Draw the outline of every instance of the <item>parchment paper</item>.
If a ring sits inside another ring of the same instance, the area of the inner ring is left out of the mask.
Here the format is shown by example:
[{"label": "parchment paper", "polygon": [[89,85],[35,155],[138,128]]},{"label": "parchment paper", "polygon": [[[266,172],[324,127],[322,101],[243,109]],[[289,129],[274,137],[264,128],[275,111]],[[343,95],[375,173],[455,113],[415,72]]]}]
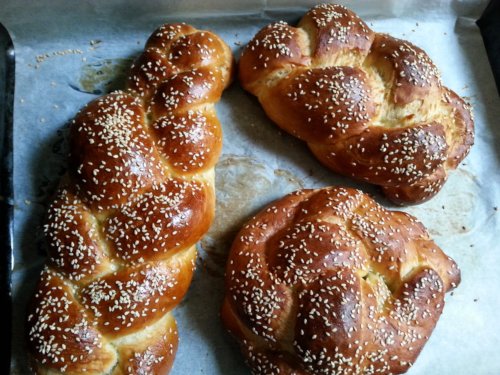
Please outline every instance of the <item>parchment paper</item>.
[{"label": "parchment paper", "polygon": [[[83,105],[100,94],[121,86],[123,75],[131,61],[141,50],[146,39],[157,26],[168,21],[184,21],[219,33],[239,56],[241,49],[262,26],[280,18],[295,23],[315,1],[236,1],[220,0],[198,1],[128,1],[2,0],[0,4],[0,19],[13,35],[17,55],[14,136],[15,244],[13,346],[12,374],[28,374],[23,338],[26,307],[44,259],[40,228],[49,201],[65,168],[67,149],[67,123]],[[427,227],[438,244],[457,261],[462,271],[462,284],[448,297],[444,312],[431,338],[409,374],[462,374],[491,375],[500,374],[500,275],[499,214],[500,198],[500,104],[479,31],[474,22],[486,5],[485,0],[450,1],[415,0],[349,1],[343,3],[361,15],[374,30],[405,38],[425,49],[440,69],[445,84],[472,102],[476,121],[476,143],[467,159],[452,175],[442,191],[430,202],[402,209],[417,216]],[[211,230],[201,243],[197,271],[188,295],[175,312],[179,325],[180,345],[172,374],[249,374],[235,344],[225,333],[218,316],[223,290],[222,278],[226,254],[234,233],[243,221],[272,200],[301,187],[317,187],[336,184],[358,187],[373,194],[380,203],[390,206],[374,187],[335,175],[319,165],[301,142],[282,132],[267,119],[256,100],[234,83],[225,93],[217,109],[224,130],[224,150],[217,168],[217,217]]]}]

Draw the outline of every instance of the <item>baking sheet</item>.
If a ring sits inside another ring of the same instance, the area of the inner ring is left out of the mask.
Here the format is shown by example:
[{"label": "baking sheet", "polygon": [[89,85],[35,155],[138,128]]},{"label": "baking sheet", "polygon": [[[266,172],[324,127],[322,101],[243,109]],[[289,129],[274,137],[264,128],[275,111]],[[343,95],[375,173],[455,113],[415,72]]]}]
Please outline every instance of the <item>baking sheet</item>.
[{"label": "baking sheet", "polygon": [[[44,260],[44,251],[39,230],[51,195],[65,169],[67,124],[79,108],[97,96],[121,85],[126,67],[141,50],[146,39],[157,26],[168,21],[186,21],[199,28],[208,28],[222,36],[238,56],[242,47],[263,26],[279,18],[295,23],[315,1],[270,0],[255,1],[189,0],[164,2],[149,0],[138,2],[124,0],[72,2],[63,0],[2,0],[0,19],[12,34],[16,49],[16,88],[14,122],[14,218],[15,260],[13,276],[13,374],[28,374],[25,349],[23,345],[25,309]],[[497,238],[500,226],[500,139],[500,102],[478,28],[475,23],[487,3],[481,0],[419,0],[385,1],[347,1],[343,3],[361,15],[374,30],[407,39],[424,48],[441,70],[444,83],[472,102],[476,121],[476,143],[468,157],[451,176],[441,193],[429,202],[403,209],[415,215],[425,224],[436,241],[462,268],[462,283],[447,299],[445,310],[431,338],[409,374],[464,374],[491,375],[500,374],[500,271],[500,246]],[[336,184],[358,187],[373,194],[378,202],[391,206],[374,187],[332,174],[316,161],[301,142],[282,132],[267,119],[256,100],[235,83],[225,93],[217,108],[224,132],[223,154],[216,169],[217,217],[211,230],[201,243],[197,271],[188,295],[175,312],[179,325],[180,345],[172,374],[249,374],[235,345],[224,331],[217,315],[222,299],[224,261],[234,232],[245,219],[272,200],[301,187],[317,187]]]},{"label": "baking sheet", "polygon": [[[0,212],[0,241],[3,251],[0,255],[0,302],[4,308],[4,319],[0,326],[6,337],[11,338],[12,305],[11,290],[11,284],[13,244],[13,203],[10,198],[13,194],[12,190],[13,146],[13,115],[15,68],[15,56],[13,44],[10,36],[4,26],[0,24],[0,177],[0,198]],[[0,357],[0,372],[8,373],[10,369],[11,348],[10,344]]]},{"label": "baking sheet", "polygon": [[481,33],[492,69],[496,82],[497,90],[500,95],[500,1],[492,1],[488,5],[479,19],[478,19],[477,24],[480,29]]}]

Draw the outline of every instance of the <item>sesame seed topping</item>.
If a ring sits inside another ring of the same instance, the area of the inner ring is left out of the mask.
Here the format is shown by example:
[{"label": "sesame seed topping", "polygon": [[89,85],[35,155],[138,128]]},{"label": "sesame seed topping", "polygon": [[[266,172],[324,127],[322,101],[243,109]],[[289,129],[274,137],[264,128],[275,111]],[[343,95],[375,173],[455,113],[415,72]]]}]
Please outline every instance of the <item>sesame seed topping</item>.
[{"label": "sesame seed topping", "polygon": [[214,106],[229,83],[232,59],[229,47],[215,34],[183,24],[166,24],[157,29],[148,40],[145,50],[132,65],[126,91],[116,91],[91,102],[78,113],[70,127],[70,169],[50,207],[44,230],[51,258],[42,274],[28,319],[29,341],[34,367],[38,372],[109,373],[118,368],[133,374],[161,373],[173,360],[177,346],[177,333],[171,311],[185,295],[194,270],[196,255],[195,244],[208,229],[213,215],[213,168],[221,148],[221,132]]},{"label": "sesame seed topping", "polygon": [[[295,28],[282,21],[263,28],[244,49],[239,63],[242,86],[258,97],[265,111],[277,125],[307,143],[317,158],[333,171],[381,186],[388,197],[398,203],[419,202],[429,199],[439,191],[447,179],[448,171],[454,169],[467,156],[474,139],[472,112],[463,99],[442,85],[439,71],[424,51],[407,41],[397,39],[385,34],[373,32],[357,15],[343,6],[332,4],[321,4],[311,8]],[[386,141],[374,135],[381,132],[391,140]],[[416,132],[426,132],[425,136],[418,135],[419,141],[415,142]],[[368,141],[362,142],[367,132],[372,132]]]},{"label": "sesame seed topping", "polygon": [[444,294],[458,284],[459,274],[456,264],[435,245],[422,225],[410,215],[386,210],[360,191],[342,188],[326,188],[317,190],[305,190],[293,193],[277,201],[250,220],[243,228],[236,239],[230,254],[226,274],[226,301],[223,317],[227,323],[237,320],[242,333],[235,333],[254,372],[277,373],[282,364],[296,371],[304,368],[308,373],[329,374],[361,374],[396,373],[408,369],[427,340],[443,308]]}]

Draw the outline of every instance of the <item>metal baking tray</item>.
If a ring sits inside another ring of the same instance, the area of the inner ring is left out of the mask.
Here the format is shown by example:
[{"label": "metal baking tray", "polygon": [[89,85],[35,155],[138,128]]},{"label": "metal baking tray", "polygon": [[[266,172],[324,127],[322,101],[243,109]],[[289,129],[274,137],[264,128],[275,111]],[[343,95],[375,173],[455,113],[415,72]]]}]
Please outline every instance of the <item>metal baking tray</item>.
[{"label": "metal baking tray", "polygon": [[[12,36],[16,52],[15,93],[14,97],[13,50],[4,31],[0,31],[0,139],[1,171],[0,198],[1,284],[4,309],[9,308],[12,291],[13,320],[4,319],[5,333],[12,329],[12,354],[2,351],[7,374],[10,358],[12,374],[28,374],[23,325],[28,301],[45,258],[40,229],[48,203],[65,169],[67,123],[83,105],[99,95],[121,86],[127,68],[153,30],[163,22],[182,21],[215,31],[224,38],[238,56],[242,48],[259,29],[272,21],[282,19],[294,24],[317,1],[259,0],[227,0],[142,1],[122,0],[69,2],[65,0],[2,0],[0,19]],[[340,1],[355,11],[375,30],[409,40],[425,49],[442,72],[444,83],[472,102],[476,121],[476,144],[464,162],[451,176],[441,193],[428,203],[402,208],[422,220],[438,244],[457,261],[462,270],[462,284],[448,297],[444,313],[427,345],[409,374],[500,375],[500,294],[497,290],[500,283],[500,245],[496,237],[500,227],[500,128],[497,124],[500,113],[500,99],[496,91],[494,77],[500,81],[500,27],[499,2],[482,0],[450,0],[358,1]],[[304,187],[317,187],[335,184],[360,188],[372,194],[379,203],[391,206],[373,187],[333,174],[318,164],[302,143],[283,133],[268,120],[257,102],[235,82],[225,93],[217,108],[224,132],[224,152],[216,169],[217,217],[211,230],[200,244],[197,271],[188,295],[174,313],[179,323],[180,345],[172,374],[249,374],[235,343],[225,333],[218,315],[222,299],[224,263],[232,237],[240,224],[264,205],[288,192]],[[12,287],[10,291],[11,254],[13,258]]]}]

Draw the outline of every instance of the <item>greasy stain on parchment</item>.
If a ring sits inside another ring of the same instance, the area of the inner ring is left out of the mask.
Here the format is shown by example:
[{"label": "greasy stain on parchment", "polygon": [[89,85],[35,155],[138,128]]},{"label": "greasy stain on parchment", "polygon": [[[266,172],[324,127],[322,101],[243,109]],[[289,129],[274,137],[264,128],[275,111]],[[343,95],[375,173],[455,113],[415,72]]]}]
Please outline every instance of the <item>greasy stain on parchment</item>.
[{"label": "greasy stain on parchment", "polygon": [[290,192],[303,188],[302,180],[289,171],[281,169],[274,169],[256,159],[249,157],[229,154],[223,156],[216,167],[216,192],[217,198],[215,218],[210,230],[201,242],[200,260],[204,269],[212,275],[222,277],[224,273],[226,260],[231,243],[236,233],[248,219],[266,205]]},{"label": "greasy stain on parchment", "polygon": [[[477,244],[476,237],[478,232],[492,220],[495,213],[489,201],[482,196],[482,188],[475,174],[462,166],[449,175],[449,179],[441,191],[429,201],[423,204],[406,208],[405,211],[415,216],[425,224],[431,237],[439,244],[443,241],[443,250],[456,261],[461,269],[470,275],[472,271],[481,267],[482,257],[477,253],[483,251]],[[453,238],[453,242],[448,240]]]},{"label": "greasy stain on parchment", "polygon": [[[479,196],[480,190],[476,177],[470,172],[462,168],[458,168],[454,173],[450,175],[450,179],[439,194],[424,204],[406,207],[405,211],[423,220],[431,236],[453,236],[470,233],[483,224],[481,201]],[[460,188],[455,188],[457,183],[460,184]]]},{"label": "greasy stain on parchment", "polygon": [[92,94],[101,95],[119,89],[123,89],[125,86],[126,79],[132,63],[131,59],[118,58],[116,59],[105,59],[83,65],[78,86],[74,88],[79,91]]}]

